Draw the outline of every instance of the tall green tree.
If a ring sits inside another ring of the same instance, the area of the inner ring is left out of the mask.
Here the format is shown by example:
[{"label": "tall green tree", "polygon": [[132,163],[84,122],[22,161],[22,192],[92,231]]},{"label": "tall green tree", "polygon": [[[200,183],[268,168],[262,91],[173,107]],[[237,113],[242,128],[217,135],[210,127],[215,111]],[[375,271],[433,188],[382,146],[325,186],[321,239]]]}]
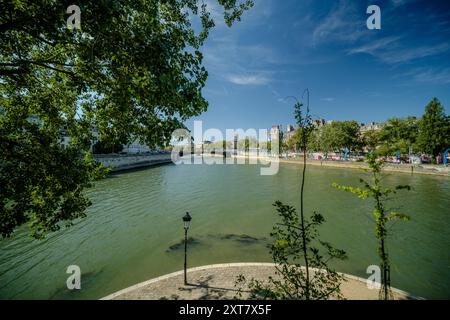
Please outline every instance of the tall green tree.
[{"label": "tall green tree", "polygon": [[[66,22],[69,16],[66,12],[72,1],[42,0],[6,0],[0,2],[0,165],[0,233],[6,237],[19,225],[29,222],[33,236],[40,237],[83,214],[89,202],[81,191],[95,179],[102,177],[100,167],[91,161],[89,153],[94,127],[98,132],[98,139],[108,144],[124,144],[136,138],[151,147],[167,144],[174,129],[182,127],[185,120],[206,111],[208,104],[201,93],[208,75],[203,63],[202,47],[214,25],[207,5],[199,0],[126,0],[122,1],[88,0],[78,2],[81,13],[81,29],[68,29]],[[223,11],[225,22],[229,26],[254,4],[251,0],[217,0]],[[63,148],[60,144],[63,129],[70,138],[69,147]],[[60,166],[62,170],[55,170],[55,166]]]},{"label": "tall green tree", "polygon": [[418,138],[418,143],[422,151],[433,156],[433,162],[436,156],[444,152],[444,149],[450,147],[450,117],[445,114],[444,108],[437,98],[433,98],[425,108],[425,112],[420,122]]},{"label": "tall green tree", "polygon": [[359,132],[360,126],[357,121],[351,120],[353,121],[337,121],[332,123],[331,127],[335,129],[333,130],[335,147],[339,149],[339,150],[343,150],[347,149],[350,151],[360,149],[361,146],[360,141],[360,134]]},{"label": "tall green tree", "polygon": [[355,121],[335,121],[330,124],[325,125],[315,129],[309,140],[309,149],[317,151],[322,151],[326,155],[330,152],[341,152],[346,149],[350,150],[357,150],[362,147],[361,138],[359,132],[359,124]]},{"label": "tall green tree", "polygon": [[369,151],[370,152],[374,151],[377,147],[379,145],[380,139],[380,135],[378,131],[374,130],[369,130],[362,135],[363,145],[366,146]]},{"label": "tall green tree", "polygon": [[363,187],[344,186],[334,183],[332,184],[335,188],[355,194],[361,199],[366,199],[371,198],[374,204],[374,208],[372,214],[375,226],[375,235],[378,241],[378,254],[380,259],[381,279],[380,299],[386,300],[391,298],[392,294],[390,288],[390,262],[387,247],[387,240],[389,227],[394,221],[398,220],[409,221],[409,216],[404,213],[400,213],[394,210],[389,210],[387,203],[390,198],[399,190],[410,190],[410,187],[406,185],[398,185],[394,188],[386,188],[381,185],[381,172],[383,164],[383,160],[377,160],[374,154],[370,153],[367,158],[371,179],[369,180],[359,179]]},{"label": "tall green tree", "polygon": [[[301,146],[301,144],[302,128],[297,128],[291,138],[284,143],[284,147],[289,150],[300,150]],[[316,148],[316,144],[319,143],[319,138],[316,133],[314,129],[310,134],[309,144],[308,149],[313,150],[317,149]]]},{"label": "tall green tree", "polygon": [[325,154],[325,158],[327,158],[328,154],[328,153],[332,152],[337,151],[339,147],[337,146],[339,145],[336,141],[335,130],[333,126],[327,124],[327,125],[321,127],[318,132],[318,136],[316,141],[318,141],[317,146],[319,149],[317,150],[323,151]]},{"label": "tall green tree", "polygon": [[410,149],[410,148],[415,149],[417,140],[419,121],[416,117],[410,116],[405,118],[390,118],[383,126],[378,135],[381,148],[377,151],[381,155],[393,155],[397,153],[402,154],[408,154]]}]

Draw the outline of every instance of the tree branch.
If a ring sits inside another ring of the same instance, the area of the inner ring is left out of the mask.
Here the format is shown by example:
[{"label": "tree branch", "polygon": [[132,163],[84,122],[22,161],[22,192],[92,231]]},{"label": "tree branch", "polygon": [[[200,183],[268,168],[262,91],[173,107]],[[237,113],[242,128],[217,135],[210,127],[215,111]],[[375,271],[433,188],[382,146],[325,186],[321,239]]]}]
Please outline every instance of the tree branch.
[{"label": "tree branch", "polygon": [[[67,74],[75,77],[75,73],[71,71],[66,70],[50,66],[47,63],[57,64],[63,66],[70,66],[68,67],[74,66],[69,64],[61,63],[54,61],[42,61],[24,60],[22,59],[15,63],[0,63],[0,69],[0,75],[11,75],[24,73],[28,72],[24,65],[29,64],[33,64],[59,72]],[[1,68],[2,67],[14,67],[17,68],[12,70],[10,69],[5,69]]]}]

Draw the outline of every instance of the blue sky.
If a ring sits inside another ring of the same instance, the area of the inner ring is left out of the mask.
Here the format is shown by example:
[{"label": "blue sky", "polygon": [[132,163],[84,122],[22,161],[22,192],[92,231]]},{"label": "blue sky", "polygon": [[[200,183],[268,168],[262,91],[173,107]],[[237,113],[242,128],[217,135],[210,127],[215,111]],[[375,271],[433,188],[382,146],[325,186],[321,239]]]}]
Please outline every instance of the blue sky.
[{"label": "blue sky", "polygon": [[[186,124],[191,128],[193,120],[202,120],[204,128],[217,128],[223,131],[227,128],[269,128],[274,124],[283,124],[294,123],[292,101],[284,98],[294,95],[300,98],[304,89],[309,88],[311,95],[310,105],[314,115],[329,120],[356,120],[360,122],[383,121],[393,116],[421,115],[426,104],[434,96],[438,97],[449,114],[450,106],[450,1],[389,0],[381,1],[347,0],[255,0],[255,6],[242,17],[242,21],[229,28],[221,20],[219,6],[211,0],[207,0],[212,15],[218,22],[204,48],[204,63],[210,75],[203,93],[210,103],[209,110]],[[367,15],[366,10],[371,3],[381,7],[381,30],[369,30],[366,26]]]}]

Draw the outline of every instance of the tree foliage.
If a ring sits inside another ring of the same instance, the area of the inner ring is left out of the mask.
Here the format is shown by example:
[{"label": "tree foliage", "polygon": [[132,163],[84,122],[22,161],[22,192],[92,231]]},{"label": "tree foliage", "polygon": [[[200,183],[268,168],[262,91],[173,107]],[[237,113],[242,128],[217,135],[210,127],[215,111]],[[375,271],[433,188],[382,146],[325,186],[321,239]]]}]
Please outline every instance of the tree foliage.
[{"label": "tree foliage", "polygon": [[[355,121],[335,121],[331,123],[317,128],[311,131],[311,136],[308,140],[308,149],[316,151],[322,151],[326,154],[332,152],[340,152],[346,149],[351,150],[359,150],[362,146],[360,133],[359,132],[359,124]],[[294,141],[290,144],[298,144],[301,134],[300,129],[298,129],[296,133],[292,138]]]},{"label": "tree foliage", "polygon": [[377,150],[377,154],[384,156],[391,156],[397,153],[402,154],[408,154],[410,149],[416,149],[416,143],[417,139],[419,122],[416,117],[411,116],[404,118],[391,118],[386,122],[378,133],[378,138],[380,146],[379,150]]},{"label": "tree foliage", "polygon": [[443,107],[437,98],[433,98],[425,108],[425,112],[420,122],[418,138],[418,143],[424,152],[433,156],[433,162],[436,156],[444,152],[444,149],[450,147],[450,117],[446,115]]},{"label": "tree foliage", "polygon": [[[360,125],[355,121],[334,121],[325,125],[316,128],[309,139],[308,148],[313,151],[321,151],[326,155],[331,152],[341,152],[346,150],[353,151],[358,151],[362,150],[372,152],[379,156],[407,155],[411,152],[416,153],[424,153],[435,156],[442,154],[444,150],[450,146],[450,116],[446,115],[443,107],[437,98],[433,98],[425,108],[425,112],[422,118],[411,116],[400,118],[395,117],[388,119],[385,123],[381,124],[379,129],[374,129],[366,131],[360,131]],[[289,149],[293,150],[296,145],[298,145],[301,133],[299,128],[287,143]]]},{"label": "tree foliage", "polygon": [[[30,222],[34,234],[55,228],[61,219],[81,216],[88,205],[81,192],[93,179],[101,177],[100,168],[90,160],[89,151],[93,137],[92,129],[97,128],[99,140],[108,145],[124,144],[137,138],[151,148],[169,143],[173,130],[183,126],[183,121],[206,110],[208,105],[201,92],[208,75],[203,63],[201,48],[214,24],[207,5],[198,0],[126,0],[122,1],[88,0],[79,2],[81,13],[81,30],[69,30],[66,25],[67,9],[73,2],[51,0],[29,1],[4,0],[0,4],[0,142],[1,153],[0,226],[2,235],[7,236],[20,224]],[[229,26],[254,4],[251,0],[217,0],[223,10],[225,21]],[[71,139],[66,150],[59,145],[62,127]],[[61,166],[61,170],[54,170],[56,166]]]},{"label": "tree foliage", "polygon": [[366,132],[362,135],[363,142],[362,144],[371,152],[375,150],[379,144],[381,139],[378,131],[372,129]]},{"label": "tree foliage", "polygon": [[378,249],[378,253],[380,260],[380,267],[382,271],[381,278],[381,282],[380,299],[386,300],[392,297],[390,289],[390,265],[386,241],[387,240],[389,223],[397,220],[401,220],[405,221],[409,220],[409,216],[387,208],[387,202],[393,194],[400,190],[411,190],[410,186],[404,185],[398,185],[394,188],[384,188],[381,184],[381,177],[380,177],[383,161],[377,160],[375,155],[371,153],[367,158],[367,162],[369,166],[371,175],[370,182],[360,178],[363,187],[343,186],[333,182],[333,187],[348,192],[355,194],[358,198],[363,199],[371,198],[374,203],[374,209],[372,213],[375,225],[375,235],[379,244]]},{"label": "tree foliage", "polygon": [[43,129],[40,125],[24,120],[19,126],[15,126],[1,117],[0,148],[1,159],[0,164],[0,182],[1,188],[0,207],[0,231],[3,237],[9,236],[18,225],[28,222],[30,227],[30,235],[36,238],[42,238],[48,232],[58,230],[62,225],[69,226],[72,220],[85,216],[84,210],[90,205],[90,201],[83,193],[83,189],[91,186],[92,181],[105,176],[109,172],[93,160],[89,153],[80,154],[78,149],[73,146],[65,147],[58,141],[53,133]]}]

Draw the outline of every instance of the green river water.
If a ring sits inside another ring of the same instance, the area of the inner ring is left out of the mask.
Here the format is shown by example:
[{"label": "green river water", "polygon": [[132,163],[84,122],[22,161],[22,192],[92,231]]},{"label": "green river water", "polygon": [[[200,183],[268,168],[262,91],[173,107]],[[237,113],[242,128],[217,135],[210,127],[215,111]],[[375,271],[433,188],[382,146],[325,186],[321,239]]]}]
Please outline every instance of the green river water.
[{"label": "green river water", "polygon": [[[42,241],[29,239],[25,226],[19,229],[11,238],[0,240],[0,299],[96,299],[144,280],[183,269],[183,246],[177,245],[183,238],[182,217],[187,210],[194,217],[188,234],[196,240],[189,247],[189,267],[226,262],[271,262],[267,247],[270,230],[277,219],[272,203],[277,199],[298,207],[298,198],[300,166],[293,164],[283,164],[275,176],[261,176],[258,165],[168,165],[117,174],[99,182],[88,192],[93,204],[89,209],[86,218],[76,222],[73,227],[52,234]],[[388,246],[391,262],[391,282],[393,286],[425,298],[450,299],[450,181],[448,177],[413,175],[397,173],[387,175],[383,181],[386,185],[409,184],[414,190],[399,194],[391,205],[412,216],[409,222],[399,222],[392,226]],[[320,229],[323,239],[332,242],[334,246],[346,250],[349,259],[333,265],[337,270],[366,278],[366,267],[378,263],[373,224],[370,219],[371,203],[332,188],[331,182],[356,185],[363,171],[309,166],[306,187],[306,209],[321,212],[327,221]],[[68,290],[66,285],[68,265],[78,265],[82,271],[81,290]]]}]

